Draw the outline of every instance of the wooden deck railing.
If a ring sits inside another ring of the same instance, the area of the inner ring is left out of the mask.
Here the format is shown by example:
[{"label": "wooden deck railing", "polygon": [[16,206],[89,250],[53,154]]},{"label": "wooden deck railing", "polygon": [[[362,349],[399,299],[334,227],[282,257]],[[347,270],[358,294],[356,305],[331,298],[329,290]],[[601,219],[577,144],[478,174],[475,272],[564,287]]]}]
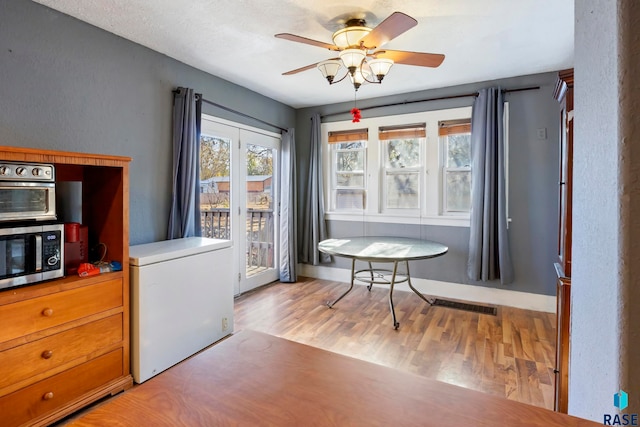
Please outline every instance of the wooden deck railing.
[{"label": "wooden deck railing", "polygon": [[230,231],[229,208],[215,208],[213,209],[201,209],[201,225],[202,237],[231,240]]},{"label": "wooden deck railing", "polygon": [[[274,232],[273,209],[267,209],[262,210],[254,209],[247,209],[246,215],[247,263],[247,268],[268,268],[273,267],[274,245]],[[229,216],[231,211],[227,208],[213,208],[211,209],[201,209],[201,218],[202,236],[205,237],[223,239],[231,239],[231,222]]]}]

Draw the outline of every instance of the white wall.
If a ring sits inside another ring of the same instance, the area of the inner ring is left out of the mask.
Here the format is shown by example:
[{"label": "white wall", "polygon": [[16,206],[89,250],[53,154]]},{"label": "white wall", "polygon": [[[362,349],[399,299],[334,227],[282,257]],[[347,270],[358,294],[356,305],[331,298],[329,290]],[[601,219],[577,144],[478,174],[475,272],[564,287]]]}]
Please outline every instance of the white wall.
[{"label": "white wall", "polygon": [[572,299],[570,367],[569,376],[569,413],[602,422],[604,413],[618,413],[613,404],[613,394],[621,388],[629,393],[629,408],[624,412],[633,413],[640,412],[640,376],[634,371],[638,369],[640,324],[635,305],[640,302],[639,280],[640,248],[637,242],[640,235],[637,210],[640,206],[640,198],[632,199],[639,190],[640,155],[639,146],[638,117],[640,113],[638,78],[639,63],[637,28],[640,18],[640,7],[636,0],[581,0],[575,2],[575,100]]}]

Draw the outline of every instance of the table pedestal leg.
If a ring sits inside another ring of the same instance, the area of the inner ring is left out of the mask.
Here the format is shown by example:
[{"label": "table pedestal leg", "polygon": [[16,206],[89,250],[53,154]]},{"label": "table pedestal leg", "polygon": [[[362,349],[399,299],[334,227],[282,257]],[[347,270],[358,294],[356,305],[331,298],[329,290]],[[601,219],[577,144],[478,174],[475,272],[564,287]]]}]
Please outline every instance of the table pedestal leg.
[{"label": "table pedestal leg", "polygon": [[327,302],[327,305],[330,309],[353,289],[355,277],[355,259],[356,258],[352,259],[351,274],[351,280],[350,287],[341,295],[334,301],[332,302]]},{"label": "table pedestal leg", "polygon": [[[394,261],[391,281],[385,283],[389,283],[389,305],[392,317],[394,329],[399,329],[399,323],[397,320],[393,300],[393,292],[396,280],[398,269],[398,262],[404,262],[406,267],[406,281],[408,282],[410,289],[426,302],[433,306],[433,302],[424,297],[419,291],[412,286],[410,276],[408,261]],[[353,288],[356,277],[355,267],[356,259],[353,257],[351,268],[351,281],[348,289],[336,299],[332,302],[327,302],[326,305],[331,308],[350,292]],[[369,262],[369,270],[371,277],[370,283],[367,287],[369,291],[370,291],[374,282],[374,271],[371,262]]]},{"label": "table pedestal leg", "polygon": [[412,285],[410,278],[409,268],[408,261],[405,261],[406,265],[407,277],[408,284],[411,290],[422,299],[430,305],[433,305],[434,301],[432,299],[431,301],[421,294],[421,292],[414,288]]},{"label": "table pedestal leg", "polygon": [[371,291],[374,281],[374,274],[373,267],[371,262],[368,262],[370,274],[371,281],[367,287],[368,291]]},{"label": "table pedestal leg", "polygon": [[398,263],[399,262],[395,261],[394,264],[391,282],[390,281],[389,300],[390,309],[392,316],[394,329],[398,330],[399,326],[399,322],[397,322],[394,308],[393,299],[393,293],[395,282],[397,270]]}]

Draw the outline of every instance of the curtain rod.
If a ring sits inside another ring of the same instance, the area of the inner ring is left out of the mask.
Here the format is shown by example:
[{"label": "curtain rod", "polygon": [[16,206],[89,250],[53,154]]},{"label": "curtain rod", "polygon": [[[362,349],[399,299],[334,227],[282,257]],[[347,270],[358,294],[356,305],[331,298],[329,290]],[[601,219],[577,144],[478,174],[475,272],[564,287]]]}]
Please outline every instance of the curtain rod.
[{"label": "curtain rod", "polygon": [[[196,93],[195,95],[201,99],[201,101],[208,104],[222,109],[227,111],[259,122],[280,130],[283,131],[288,131],[288,130],[279,126],[262,120],[257,118],[238,111],[213,102],[203,98],[201,94]],[[179,92],[177,89],[172,91],[175,94]]]},{"label": "curtain rod", "polygon": [[[459,98],[474,97],[478,96],[478,92],[464,94],[447,96],[432,98],[418,100],[397,102],[395,103],[384,104],[375,106],[359,108],[362,111],[371,109],[387,107],[417,103],[441,100],[455,99]],[[540,89],[540,86],[532,86],[530,87],[519,88],[513,89],[503,89],[501,93],[507,93],[524,91]],[[346,111],[326,114],[321,116],[321,118],[338,115],[347,114],[351,111]]]}]

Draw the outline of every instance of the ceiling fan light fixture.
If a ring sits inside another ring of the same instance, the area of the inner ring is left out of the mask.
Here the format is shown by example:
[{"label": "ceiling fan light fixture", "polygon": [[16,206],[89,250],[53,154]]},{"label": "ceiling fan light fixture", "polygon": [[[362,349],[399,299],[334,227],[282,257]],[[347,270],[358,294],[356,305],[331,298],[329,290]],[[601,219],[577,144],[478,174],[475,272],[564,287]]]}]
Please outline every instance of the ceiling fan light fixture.
[{"label": "ceiling fan light fixture", "polygon": [[369,71],[360,67],[355,70],[355,71],[352,75],[350,74],[349,76],[353,85],[354,85],[355,90],[357,91],[360,86],[366,82],[370,81],[369,79],[370,73]]},{"label": "ceiling fan light fixture", "polygon": [[[333,44],[327,43],[288,33],[279,33],[274,37],[327,49],[338,56],[322,62],[318,62],[283,73],[283,75],[291,75],[317,67],[329,84],[335,84],[349,77],[356,90],[364,83],[380,84],[388,73],[394,64],[398,64],[425,67],[438,67],[444,61],[445,55],[422,52],[414,52],[384,49],[380,51],[379,47],[417,25],[417,20],[401,12],[394,12],[373,28],[367,28],[365,18],[353,18],[346,20],[342,28],[333,33]],[[341,69],[342,65],[346,67],[346,72]]]},{"label": "ceiling fan light fixture", "polygon": [[332,59],[318,63],[317,67],[325,78],[328,80],[329,84],[333,83],[333,81],[343,63],[340,60]]},{"label": "ceiling fan light fixture", "polygon": [[372,71],[373,74],[376,75],[377,79],[381,82],[388,72],[394,63],[394,61],[390,59],[382,58],[378,58],[376,59],[368,60],[367,62]]},{"label": "ceiling fan light fixture", "polygon": [[346,68],[348,69],[352,76],[356,69],[360,67],[362,63],[366,56],[366,51],[359,49],[345,49],[339,53],[339,57]]},{"label": "ceiling fan light fixture", "polygon": [[355,46],[359,46],[360,40],[367,35],[372,31],[372,29],[364,26],[348,26],[348,27],[341,29],[337,31],[333,34],[333,40],[334,44],[340,48],[345,49]]}]

